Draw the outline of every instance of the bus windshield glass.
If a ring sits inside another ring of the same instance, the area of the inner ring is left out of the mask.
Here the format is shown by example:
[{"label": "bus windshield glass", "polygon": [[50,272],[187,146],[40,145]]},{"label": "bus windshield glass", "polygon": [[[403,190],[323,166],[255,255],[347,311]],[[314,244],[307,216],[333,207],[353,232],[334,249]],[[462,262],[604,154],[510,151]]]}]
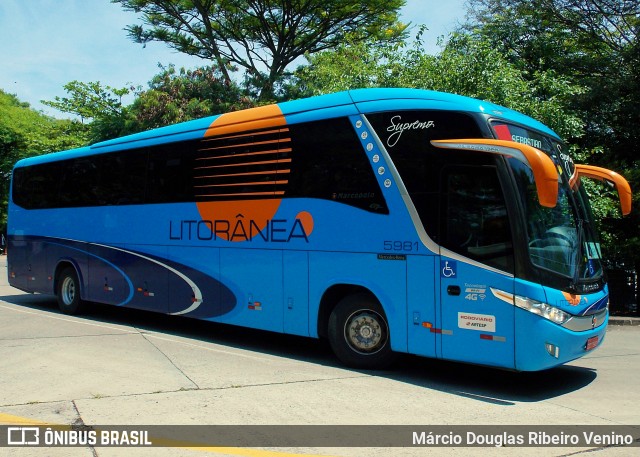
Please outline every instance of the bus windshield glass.
[{"label": "bus windshield glass", "polygon": [[543,207],[538,202],[532,170],[527,165],[516,159],[508,159],[518,187],[521,204],[525,212],[530,261],[536,266],[571,279],[575,287],[579,283],[591,282],[600,279],[603,273],[599,242],[596,236],[593,218],[588,199],[583,187],[578,184],[571,185],[575,170],[572,159],[564,150],[563,144],[551,137],[515,125],[493,121],[492,126],[498,138],[527,144],[548,154],[558,167],[560,179],[557,205],[552,208]]}]

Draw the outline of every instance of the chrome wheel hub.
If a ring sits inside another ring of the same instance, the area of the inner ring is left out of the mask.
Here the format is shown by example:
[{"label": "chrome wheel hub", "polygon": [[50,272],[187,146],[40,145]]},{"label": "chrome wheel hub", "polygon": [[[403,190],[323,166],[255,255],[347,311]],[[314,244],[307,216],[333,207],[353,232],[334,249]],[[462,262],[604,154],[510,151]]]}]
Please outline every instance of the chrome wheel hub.
[{"label": "chrome wheel hub", "polygon": [[350,316],[345,326],[345,336],[351,348],[358,352],[369,354],[375,353],[381,349],[386,340],[386,331],[383,327],[383,321],[377,314],[371,311],[358,311]]},{"label": "chrome wheel hub", "polygon": [[72,304],[75,298],[76,294],[76,287],[75,283],[72,278],[66,277],[63,281],[61,289],[61,296],[64,304],[68,305]]}]

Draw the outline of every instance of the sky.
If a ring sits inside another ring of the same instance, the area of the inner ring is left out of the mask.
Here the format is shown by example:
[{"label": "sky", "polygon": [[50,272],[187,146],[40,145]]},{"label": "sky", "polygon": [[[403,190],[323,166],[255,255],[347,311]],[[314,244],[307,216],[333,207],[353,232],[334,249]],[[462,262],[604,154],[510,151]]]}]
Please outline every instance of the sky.
[{"label": "sky", "polygon": [[[149,80],[160,71],[158,64],[189,68],[208,64],[204,60],[175,52],[162,43],[150,43],[145,47],[130,40],[123,29],[128,25],[139,22],[135,13],[124,11],[119,4],[113,4],[108,0],[0,0],[0,89],[18,96],[21,101],[30,103],[32,107],[47,114],[62,118],[68,116],[42,104],[39,100],[52,100],[66,95],[63,86],[73,80],[88,82],[97,81],[116,88],[141,85],[145,89]],[[406,5],[401,11],[401,20],[416,25],[424,24],[430,29],[425,36],[428,52],[438,53],[437,37],[451,32],[464,18],[464,0],[407,0]]]}]

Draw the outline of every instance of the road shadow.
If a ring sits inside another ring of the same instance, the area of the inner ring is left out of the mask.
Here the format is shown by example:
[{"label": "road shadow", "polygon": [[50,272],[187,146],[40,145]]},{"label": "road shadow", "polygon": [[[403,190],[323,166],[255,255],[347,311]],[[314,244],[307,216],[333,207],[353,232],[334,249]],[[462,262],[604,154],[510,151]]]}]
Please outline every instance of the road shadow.
[{"label": "road shadow", "polygon": [[422,358],[414,356],[404,356],[393,372],[387,373],[386,377],[402,382],[476,400],[482,402],[506,406],[511,406],[519,402],[538,402],[561,396],[581,389],[592,383],[597,377],[597,370],[572,364],[536,372],[517,372],[488,367],[448,361]]},{"label": "road shadow", "polygon": [[[540,402],[585,388],[597,378],[597,372],[593,369],[580,366],[579,362],[538,372],[514,372],[493,368],[406,355],[401,355],[392,369],[383,371],[371,371],[351,370],[358,373],[380,377],[482,402],[511,407],[518,402]],[[91,321],[132,327],[142,332],[152,332],[181,337],[204,342],[338,368],[344,368],[335,357],[326,341],[276,333],[133,309],[91,303],[85,313],[80,317]],[[17,294],[1,297],[0,300],[29,309],[34,309],[61,316],[54,296]]]}]

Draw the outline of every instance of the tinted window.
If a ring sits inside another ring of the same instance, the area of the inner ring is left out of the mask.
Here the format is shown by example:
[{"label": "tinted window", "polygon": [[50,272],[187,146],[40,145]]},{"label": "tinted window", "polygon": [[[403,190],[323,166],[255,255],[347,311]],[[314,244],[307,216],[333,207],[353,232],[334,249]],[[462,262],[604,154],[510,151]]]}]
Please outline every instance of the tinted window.
[{"label": "tinted window", "polygon": [[442,168],[456,158],[456,154],[432,146],[430,141],[444,139],[481,138],[482,134],[476,122],[471,116],[461,113],[441,111],[423,111],[403,111],[373,114],[367,116],[392,159],[410,195],[425,229],[432,239],[437,241],[438,231],[437,221],[439,181]]},{"label": "tinted window", "polygon": [[56,162],[24,168],[19,168],[15,169],[13,177],[13,200],[16,204],[26,208],[38,209],[56,206],[56,202],[63,168],[60,162]]},{"label": "tinted window", "polygon": [[463,167],[455,166],[444,168],[442,178],[442,208],[440,244],[447,249],[504,271],[513,272],[514,267],[511,231],[505,201],[495,167]]},{"label": "tinted window", "polygon": [[149,150],[147,178],[147,203],[161,203],[194,201],[193,188],[193,171],[195,150],[197,146],[197,142],[185,142],[154,147]]},{"label": "tinted window", "polygon": [[389,213],[375,176],[353,128],[347,118],[317,122],[245,132],[103,154],[19,169],[15,171],[13,198],[15,203],[28,209],[83,206],[122,205],[133,204],[306,197],[332,200],[374,212]]},{"label": "tinted window", "polygon": [[89,206],[93,205],[100,197],[99,186],[99,169],[96,162],[90,158],[80,158],[67,161],[63,164],[58,197],[57,202],[57,206],[64,207]]},{"label": "tinted window", "polygon": [[96,201],[100,205],[116,205],[139,204],[145,202],[145,191],[147,154],[135,151],[122,152],[95,156],[91,159],[100,167],[100,178]]},{"label": "tinted window", "polygon": [[536,132],[511,124],[499,121],[492,121],[491,125],[498,139],[517,142],[528,145],[547,152],[553,152],[554,150],[553,145],[549,138]]},{"label": "tinted window", "polygon": [[347,118],[334,119],[291,126],[292,153],[291,174],[286,196],[324,199],[338,202],[370,211],[388,214],[388,209],[375,175],[353,127]]}]

